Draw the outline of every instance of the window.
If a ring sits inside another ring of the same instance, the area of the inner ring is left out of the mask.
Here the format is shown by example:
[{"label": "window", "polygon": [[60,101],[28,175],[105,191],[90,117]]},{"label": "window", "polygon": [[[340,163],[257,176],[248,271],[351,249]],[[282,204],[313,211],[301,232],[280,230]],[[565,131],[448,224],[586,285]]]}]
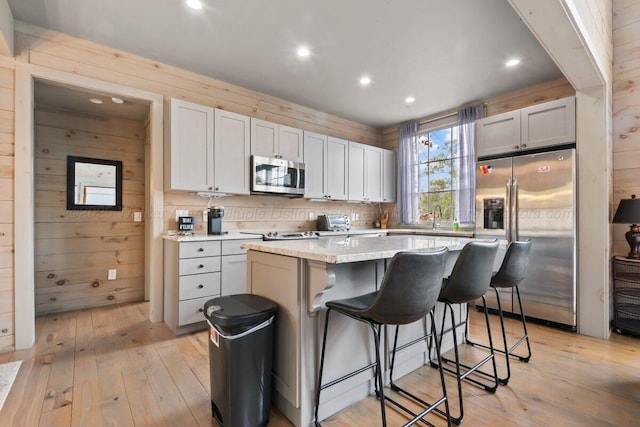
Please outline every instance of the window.
[{"label": "window", "polygon": [[452,125],[444,128],[430,130],[419,135],[418,140],[419,184],[420,202],[419,206],[421,223],[433,224],[435,218],[436,225],[442,222],[453,222],[456,215],[456,194],[458,190],[458,175],[460,160],[457,126]]}]

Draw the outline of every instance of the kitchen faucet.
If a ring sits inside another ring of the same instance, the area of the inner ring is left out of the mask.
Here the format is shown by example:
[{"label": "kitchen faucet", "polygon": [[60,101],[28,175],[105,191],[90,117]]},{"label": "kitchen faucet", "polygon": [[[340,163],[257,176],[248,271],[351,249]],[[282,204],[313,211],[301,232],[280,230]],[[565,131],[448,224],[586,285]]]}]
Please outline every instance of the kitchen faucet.
[{"label": "kitchen faucet", "polygon": [[432,229],[435,229],[440,227],[440,224],[436,222],[437,215],[436,214],[436,209],[438,210],[440,218],[442,219],[442,209],[440,205],[438,204],[434,206],[433,211],[433,220]]}]

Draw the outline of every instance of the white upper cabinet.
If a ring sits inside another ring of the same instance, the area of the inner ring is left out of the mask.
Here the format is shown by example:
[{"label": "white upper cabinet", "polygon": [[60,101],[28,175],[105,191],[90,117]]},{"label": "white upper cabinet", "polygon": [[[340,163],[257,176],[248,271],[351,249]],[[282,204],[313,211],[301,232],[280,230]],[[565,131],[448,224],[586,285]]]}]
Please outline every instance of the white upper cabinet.
[{"label": "white upper cabinet", "polygon": [[[349,142],[349,175],[348,186],[349,190],[348,197],[349,201],[356,201],[379,202],[387,201],[384,194],[387,190],[389,200],[395,200],[395,154],[391,151],[368,145],[354,142]],[[387,173],[390,180],[393,179],[393,184],[385,180],[385,169],[390,169]]]},{"label": "white upper cabinet", "polygon": [[365,201],[365,160],[366,156],[365,151],[365,145],[363,144],[353,142],[349,142],[349,163],[348,186],[348,200],[353,201]]},{"label": "white upper cabinet", "polygon": [[383,200],[382,193],[383,182],[382,178],[383,170],[383,151],[381,148],[370,146],[366,146],[365,155],[365,197],[367,201],[376,202],[380,202]]},{"label": "white upper cabinet", "polygon": [[303,131],[298,129],[254,118],[251,118],[251,154],[269,157],[281,158],[287,160],[299,162],[303,162]]},{"label": "white upper cabinet", "polygon": [[487,156],[504,153],[520,149],[520,111],[517,110],[489,117],[476,121],[476,153],[477,157]]},{"label": "white upper cabinet", "polygon": [[165,188],[173,190],[202,191],[214,191],[214,170],[213,165],[214,143],[214,112],[213,108],[175,99],[170,99],[170,116],[167,122],[171,128],[166,132],[171,136],[167,140],[168,145],[165,150]]},{"label": "white upper cabinet", "polygon": [[327,146],[327,169],[326,173],[328,198],[332,200],[348,200],[348,141],[343,139],[332,137],[328,137]]},{"label": "white upper cabinet", "polygon": [[575,142],[576,138],[575,115],[575,97],[569,97],[558,100],[528,107],[521,110],[521,149],[531,149],[564,144]]},{"label": "white upper cabinet", "polygon": [[222,110],[215,109],[215,141],[214,164],[214,191],[219,192],[237,194],[250,194],[250,117]]},{"label": "white upper cabinet", "polygon": [[298,162],[304,162],[303,149],[304,145],[303,138],[303,130],[283,125],[279,125],[279,132],[278,130],[279,140],[278,153],[283,159]]},{"label": "white upper cabinet", "polygon": [[575,142],[575,96],[565,98],[481,119],[476,122],[476,152],[478,158],[523,150],[528,150],[571,143]]},{"label": "white upper cabinet", "polygon": [[245,194],[249,194],[250,142],[250,117],[176,99],[170,99],[170,116],[167,122],[169,137],[165,151],[165,188],[171,190],[177,190]]},{"label": "white upper cabinet", "polygon": [[383,150],[383,171],[382,175],[383,179],[383,202],[387,203],[396,202],[397,185],[396,170],[397,170],[396,153],[391,150]]},{"label": "white upper cabinet", "polygon": [[326,198],[327,192],[327,188],[325,179],[326,161],[326,155],[325,153],[328,137],[325,135],[304,131],[304,152],[305,174],[305,197],[319,199]]},{"label": "white upper cabinet", "polygon": [[305,191],[305,197],[316,199],[347,200],[348,188],[348,141],[311,132],[304,132]]}]

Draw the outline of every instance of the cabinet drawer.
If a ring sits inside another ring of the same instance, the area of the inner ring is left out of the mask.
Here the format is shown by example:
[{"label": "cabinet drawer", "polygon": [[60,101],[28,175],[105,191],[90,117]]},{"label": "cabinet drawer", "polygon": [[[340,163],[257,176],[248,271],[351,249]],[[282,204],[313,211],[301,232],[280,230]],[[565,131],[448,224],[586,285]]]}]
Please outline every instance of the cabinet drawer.
[{"label": "cabinet drawer", "polygon": [[262,241],[261,237],[255,239],[233,240],[228,240],[222,241],[222,255],[228,255],[245,254],[248,250],[241,248],[242,243],[250,241]]},{"label": "cabinet drawer", "polygon": [[215,272],[216,273],[198,274],[185,276],[181,276],[179,280],[179,300],[183,300],[203,297],[220,294],[220,272]]},{"label": "cabinet drawer", "polygon": [[214,257],[190,258],[179,260],[179,275],[185,275],[209,273],[220,271],[220,256]]},{"label": "cabinet drawer", "polygon": [[220,255],[221,251],[220,242],[218,241],[203,241],[199,242],[184,242],[180,243],[179,250],[179,258],[188,258],[201,257],[216,256]]},{"label": "cabinet drawer", "polygon": [[179,302],[178,307],[179,314],[178,319],[178,325],[181,326],[203,321],[205,321],[204,312],[203,308],[205,303],[212,298],[217,297],[217,295],[204,297]]}]

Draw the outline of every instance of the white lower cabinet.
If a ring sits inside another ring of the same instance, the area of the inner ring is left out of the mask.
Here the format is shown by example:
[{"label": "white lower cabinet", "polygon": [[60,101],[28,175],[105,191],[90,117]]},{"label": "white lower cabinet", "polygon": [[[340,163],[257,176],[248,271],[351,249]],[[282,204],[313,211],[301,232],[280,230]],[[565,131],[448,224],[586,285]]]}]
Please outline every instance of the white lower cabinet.
[{"label": "white lower cabinet", "polygon": [[164,240],[164,321],[171,330],[178,334],[207,328],[203,310],[204,303],[210,299],[220,296],[221,266],[221,241],[178,242],[171,240]]},{"label": "white lower cabinet", "polygon": [[247,265],[246,249],[241,248],[242,243],[249,241],[258,241],[262,239],[247,239],[243,240],[230,240],[222,241],[221,274],[221,296],[239,294],[248,292],[246,275]]},{"label": "white lower cabinet", "polygon": [[206,328],[203,306],[208,300],[221,296],[247,293],[246,264],[246,250],[241,247],[242,243],[249,241],[259,241],[261,238],[248,239],[210,240],[183,242],[164,240],[165,281],[164,286],[164,321],[172,331],[178,334],[200,330]]}]

